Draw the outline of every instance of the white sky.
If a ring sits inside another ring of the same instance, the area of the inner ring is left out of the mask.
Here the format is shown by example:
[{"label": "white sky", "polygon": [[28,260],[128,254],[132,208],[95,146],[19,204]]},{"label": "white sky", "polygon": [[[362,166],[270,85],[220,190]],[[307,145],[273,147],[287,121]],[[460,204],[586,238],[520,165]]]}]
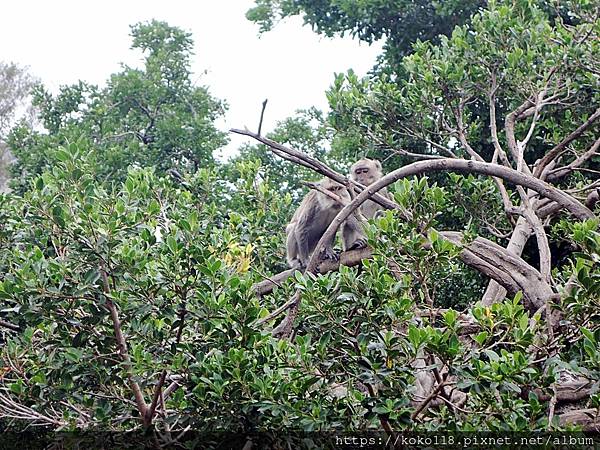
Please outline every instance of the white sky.
[{"label": "white sky", "polygon": [[[0,18],[0,61],[12,61],[25,66],[49,88],[54,91],[61,85],[82,80],[102,86],[110,74],[120,70],[120,63],[136,65],[140,55],[130,50],[129,26],[137,22],[157,19],[191,32],[195,45],[195,55],[191,63],[197,83],[208,86],[213,95],[228,102],[229,108],[226,118],[217,124],[222,129],[247,127],[256,130],[262,101],[269,99],[263,124],[263,134],[272,130],[276,122],[293,114],[295,110],[312,106],[327,109],[327,104],[324,92],[332,82],[334,73],[346,72],[350,67],[363,76],[373,65],[382,45],[366,46],[348,38],[327,39],[317,35],[297,17],[285,21],[258,38],[258,26],[246,20],[245,13],[254,4],[253,0],[120,0],[106,0],[99,2],[76,0],[14,0],[3,3]],[[231,134],[231,142],[225,151],[228,155],[247,139]]]}]

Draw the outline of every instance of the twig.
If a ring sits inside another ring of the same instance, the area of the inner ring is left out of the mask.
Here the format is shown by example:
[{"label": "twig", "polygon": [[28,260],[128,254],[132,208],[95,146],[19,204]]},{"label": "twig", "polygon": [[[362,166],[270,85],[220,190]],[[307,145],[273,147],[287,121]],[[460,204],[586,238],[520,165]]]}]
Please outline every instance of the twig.
[{"label": "twig", "polygon": [[0,326],[10,329],[14,331],[20,331],[20,327],[17,325],[7,321],[0,319]]},{"label": "twig", "polygon": [[426,407],[438,394],[444,387],[450,383],[446,380],[438,384],[434,390],[421,402],[417,408],[411,415],[411,418],[414,422],[418,416]]},{"label": "twig", "polygon": [[265,99],[262,104],[262,108],[260,118],[257,134],[260,136],[262,127],[264,114],[268,100],[269,99]]}]

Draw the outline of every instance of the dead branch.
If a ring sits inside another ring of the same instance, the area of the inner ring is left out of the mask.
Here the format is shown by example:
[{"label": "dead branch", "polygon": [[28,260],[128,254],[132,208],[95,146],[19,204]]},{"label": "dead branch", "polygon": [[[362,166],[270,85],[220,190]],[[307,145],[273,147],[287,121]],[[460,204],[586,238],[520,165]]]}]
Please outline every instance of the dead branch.
[{"label": "dead branch", "polygon": [[[251,137],[273,149],[278,156],[304,166],[331,179],[340,183],[347,187],[353,186],[361,190],[365,188],[360,183],[356,183],[340,174],[334,171],[326,165],[316,159],[309,156],[304,153],[285,146],[248,130],[231,129],[230,132]],[[379,194],[370,199],[387,209],[400,209],[398,204]]]},{"label": "dead branch", "polygon": [[263,122],[264,114],[268,100],[269,99],[265,99],[262,104],[262,108],[260,116],[259,126],[258,127],[257,133],[260,137]]},{"label": "dead branch", "polygon": [[2,327],[10,329],[14,331],[20,331],[20,327],[17,325],[7,321],[0,319],[0,327]]},{"label": "dead branch", "polygon": [[[60,428],[67,425],[67,422],[63,419],[62,415],[54,411],[51,414],[50,411],[41,412],[31,408],[13,400],[12,394],[5,390],[0,390],[0,417],[7,419],[14,419],[26,421],[34,424],[47,425]],[[79,423],[80,427],[85,424]]]}]

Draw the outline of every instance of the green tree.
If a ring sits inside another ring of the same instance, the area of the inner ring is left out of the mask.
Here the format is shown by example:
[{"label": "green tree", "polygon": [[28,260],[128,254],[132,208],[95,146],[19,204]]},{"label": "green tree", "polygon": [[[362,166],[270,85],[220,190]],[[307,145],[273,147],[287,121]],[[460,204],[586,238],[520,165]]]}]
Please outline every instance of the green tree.
[{"label": "green tree", "polygon": [[97,176],[103,179],[123,181],[130,165],[153,166],[161,173],[173,168],[183,173],[214,166],[213,152],[226,143],[225,134],[215,128],[214,121],[224,113],[224,104],[211,96],[206,88],[195,86],[191,80],[190,63],[192,43],[190,34],[163,22],[154,21],[133,26],[131,33],[133,39],[132,48],[142,50],[144,66],[140,69],[128,67],[110,77],[105,88],[100,89],[82,82],[72,86],[62,86],[58,95],[52,95],[41,85],[34,91],[34,104],[39,110],[45,134],[24,126],[14,129],[9,138],[9,144],[17,160],[13,168],[14,186],[22,192],[33,177],[54,164],[51,151],[57,145],[84,140],[91,143],[97,164]]},{"label": "green tree", "polygon": [[26,69],[19,66],[14,63],[8,63],[0,62],[0,192],[6,191],[9,174],[9,166],[13,158],[10,152],[6,141],[8,132],[17,120],[23,120],[31,126],[34,119],[33,109],[30,103],[30,95],[35,79],[28,73]]}]

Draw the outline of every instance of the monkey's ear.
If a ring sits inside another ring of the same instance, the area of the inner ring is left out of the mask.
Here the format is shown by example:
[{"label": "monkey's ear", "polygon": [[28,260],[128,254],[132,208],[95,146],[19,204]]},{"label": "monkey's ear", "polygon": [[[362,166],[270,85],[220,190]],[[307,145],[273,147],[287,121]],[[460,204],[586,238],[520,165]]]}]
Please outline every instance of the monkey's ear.
[{"label": "monkey's ear", "polygon": [[382,165],[380,161],[378,160],[374,160],[376,165],[379,169],[382,169]]}]

